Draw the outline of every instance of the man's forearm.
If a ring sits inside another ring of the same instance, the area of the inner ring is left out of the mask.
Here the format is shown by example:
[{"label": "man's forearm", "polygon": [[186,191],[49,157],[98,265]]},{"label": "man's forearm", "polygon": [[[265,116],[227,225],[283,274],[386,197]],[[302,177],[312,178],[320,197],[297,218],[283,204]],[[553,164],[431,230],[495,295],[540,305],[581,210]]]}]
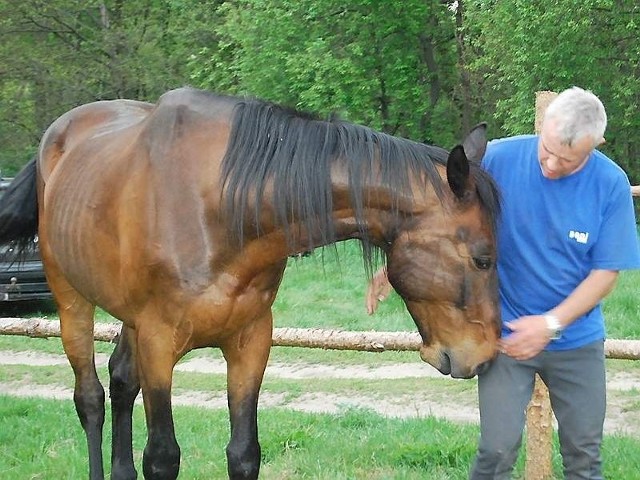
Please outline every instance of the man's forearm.
[{"label": "man's forearm", "polygon": [[567,298],[558,305],[548,312],[557,317],[563,328],[593,308],[609,294],[615,286],[619,272],[607,270],[593,270],[576,288]]}]

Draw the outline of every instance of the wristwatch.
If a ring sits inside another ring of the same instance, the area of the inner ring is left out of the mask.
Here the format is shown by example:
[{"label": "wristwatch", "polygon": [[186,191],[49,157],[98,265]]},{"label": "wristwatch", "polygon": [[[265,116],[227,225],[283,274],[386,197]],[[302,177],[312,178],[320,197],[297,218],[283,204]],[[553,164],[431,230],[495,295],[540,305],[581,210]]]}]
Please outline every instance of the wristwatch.
[{"label": "wristwatch", "polygon": [[544,317],[548,331],[550,335],[550,340],[556,340],[560,338],[563,327],[559,320],[555,315],[550,314],[546,314],[542,317]]}]

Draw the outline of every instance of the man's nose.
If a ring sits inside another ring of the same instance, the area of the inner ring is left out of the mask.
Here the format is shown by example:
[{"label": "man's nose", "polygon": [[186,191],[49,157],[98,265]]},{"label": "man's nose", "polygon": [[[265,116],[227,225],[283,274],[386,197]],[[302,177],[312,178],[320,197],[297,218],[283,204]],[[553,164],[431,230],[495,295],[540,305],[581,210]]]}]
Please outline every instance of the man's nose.
[{"label": "man's nose", "polygon": [[552,171],[554,171],[558,169],[559,165],[559,161],[558,157],[552,154],[550,154],[547,158],[546,165],[547,163],[547,168]]}]

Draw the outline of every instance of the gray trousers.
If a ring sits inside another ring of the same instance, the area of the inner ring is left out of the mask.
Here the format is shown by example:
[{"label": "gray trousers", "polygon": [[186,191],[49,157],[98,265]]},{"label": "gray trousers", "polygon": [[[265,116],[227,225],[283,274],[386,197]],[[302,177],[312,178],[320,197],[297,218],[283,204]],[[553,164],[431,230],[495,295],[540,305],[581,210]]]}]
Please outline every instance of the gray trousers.
[{"label": "gray trousers", "polygon": [[548,387],[552,408],[558,423],[558,432],[565,478],[571,480],[583,479],[602,480],[600,447],[602,441],[606,402],[606,388],[604,350],[604,341],[600,340],[575,350],[549,352],[544,351],[528,361],[518,361],[503,354],[499,355],[490,368],[478,378],[479,403],[481,432],[477,456],[470,475],[470,480],[509,480],[521,445],[526,416],[526,408],[532,396],[536,372]]}]

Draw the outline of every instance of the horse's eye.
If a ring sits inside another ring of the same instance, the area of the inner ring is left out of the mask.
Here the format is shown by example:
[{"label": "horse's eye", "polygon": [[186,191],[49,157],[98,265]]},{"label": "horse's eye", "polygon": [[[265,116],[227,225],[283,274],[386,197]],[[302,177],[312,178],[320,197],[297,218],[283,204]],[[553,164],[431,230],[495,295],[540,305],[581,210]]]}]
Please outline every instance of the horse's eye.
[{"label": "horse's eye", "polygon": [[492,260],[490,256],[481,256],[477,257],[472,257],[475,267],[482,270],[486,270],[492,267]]}]

